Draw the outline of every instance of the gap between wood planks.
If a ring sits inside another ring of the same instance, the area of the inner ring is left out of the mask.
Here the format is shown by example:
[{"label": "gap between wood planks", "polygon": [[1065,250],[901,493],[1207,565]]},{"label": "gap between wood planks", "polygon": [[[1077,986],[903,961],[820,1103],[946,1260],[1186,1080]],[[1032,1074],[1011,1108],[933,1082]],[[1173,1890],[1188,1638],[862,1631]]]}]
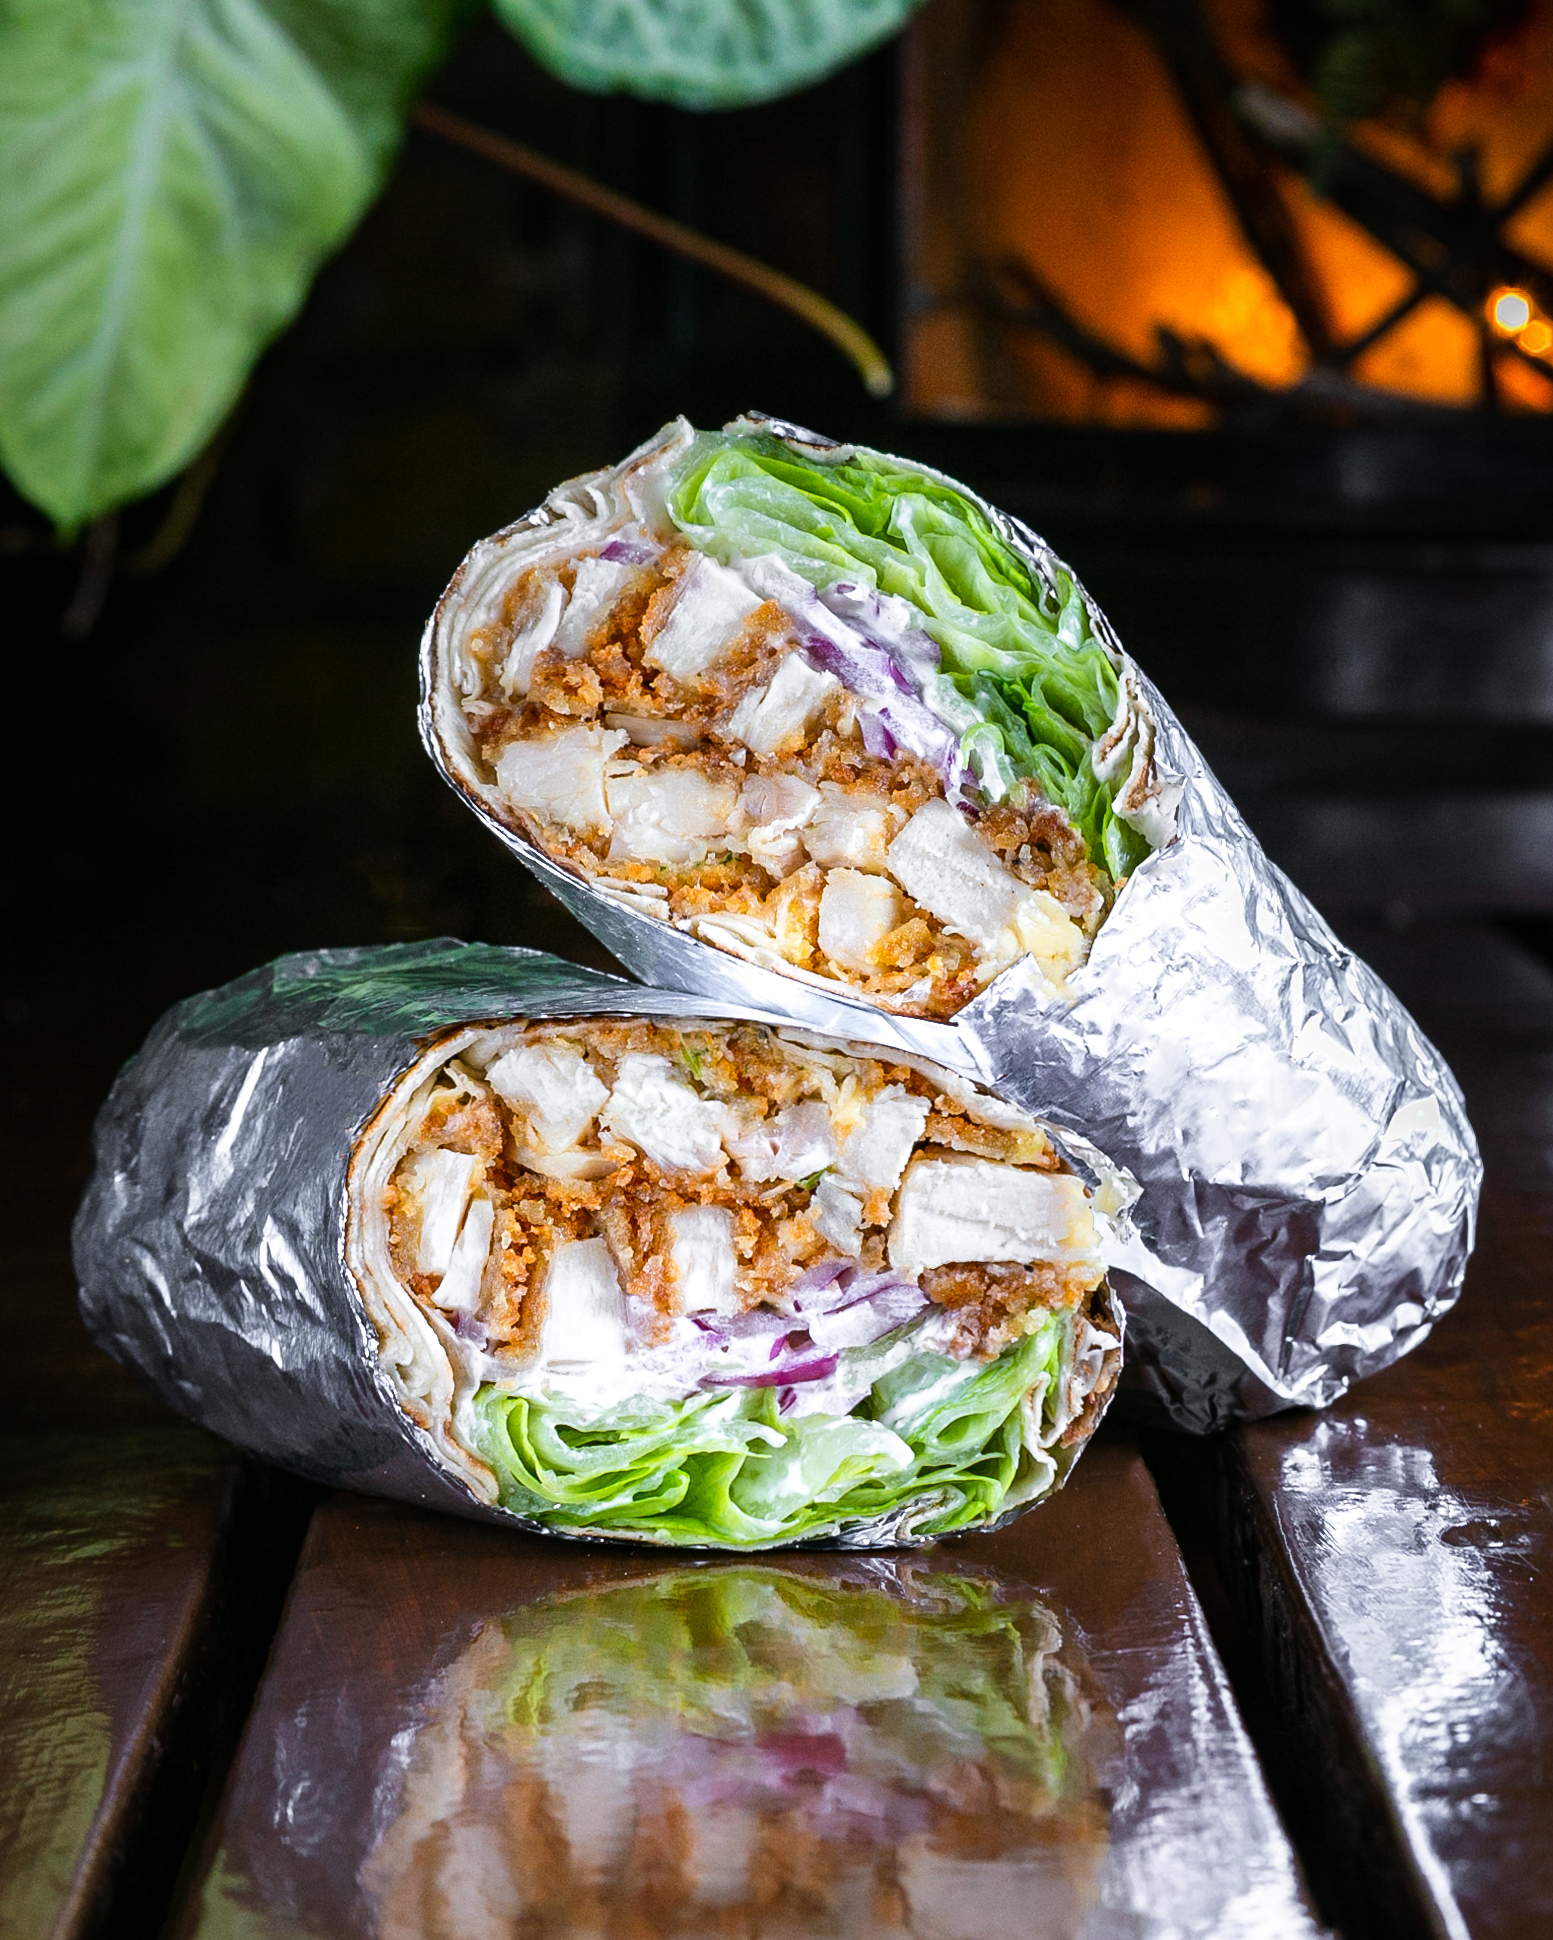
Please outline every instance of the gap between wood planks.
[{"label": "gap between wood planks", "polygon": [[158,1940],[183,1900],[265,1668],[311,1515],[322,1491],[302,1480],[248,1458],[232,1490],[211,1569],[199,1639],[186,1664],[154,1770],[119,1835],[124,1842],[104,1892],[73,1928],[67,1940]]},{"label": "gap between wood planks", "polygon": [[1314,1789],[1321,1781],[1288,1728],[1287,1713],[1267,1676],[1261,1639],[1247,1618],[1243,1585],[1225,1570],[1230,1452],[1228,1434],[1206,1437],[1146,1428],[1138,1433],[1139,1446],[1150,1473],[1286,1834],[1299,1859],[1318,1916],[1343,1940],[1383,1940],[1361,1919],[1333,1866]]}]

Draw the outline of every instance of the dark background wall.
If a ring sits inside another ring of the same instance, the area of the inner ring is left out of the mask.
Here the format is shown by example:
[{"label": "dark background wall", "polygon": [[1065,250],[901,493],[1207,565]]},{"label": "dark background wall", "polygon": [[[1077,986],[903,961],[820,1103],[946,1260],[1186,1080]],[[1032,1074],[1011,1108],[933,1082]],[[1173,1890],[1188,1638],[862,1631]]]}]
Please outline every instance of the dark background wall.
[{"label": "dark background wall", "polygon": [[[64,1233],[91,1114],[113,1072],[165,1004],[289,948],[451,933],[550,946],[596,962],[601,955],[437,783],[413,733],[415,646],[424,617],[466,547],[576,471],[613,460],[678,409],[706,424],[753,405],[941,463],[1043,529],[1074,564],[1187,719],[1279,860],[1384,963],[1392,939],[1472,913],[1539,945],[1553,901],[1553,438],[1544,422],[1462,419],[1371,428],[1246,424],[1203,435],[926,426],[870,404],[841,358],[781,313],[613,231],[477,158],[415,133],[385,196],[259,369],[227,434],[187,543],[159,565],[187,502],[171,490],[119,519],[116,574],[89,630],[81,548],[64,551],[19,499],[0,501],[0,561],[10,720],[0,1024],[7,1044],[9,1199],[27,1210],[12,1298],[68,1302]],[[429,94],[801,276],[891,340],[894,314],[894,57],[891,50],[786,103],[714,118],[580,96],[548,80],[488,23],[475,28]],[[60,1146],[76,1163],[61,1187]]]}]

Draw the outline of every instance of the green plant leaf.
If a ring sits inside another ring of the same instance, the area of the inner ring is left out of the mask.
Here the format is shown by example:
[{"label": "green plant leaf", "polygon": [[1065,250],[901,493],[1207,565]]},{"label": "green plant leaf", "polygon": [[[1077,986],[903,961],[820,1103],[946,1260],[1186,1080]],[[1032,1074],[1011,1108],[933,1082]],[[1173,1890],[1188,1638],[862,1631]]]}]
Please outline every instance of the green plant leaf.
[{"label": "green plant leaf", "polygon": [[190,461],[229,410],[262,347],[296,312],[321,261],[347,236],[382,182],[415,89],[464,11],[463,0],[0,0],[0,377],[0,458],[21,490],[67,528],[156,487]]},{"label": "green plant leaf", "polygon": [[919,0],[494,0],[499,17],[543,64],[573,85],[599,92],[622,92],[692,108],[725,108],[766,100],[820,80],[898,30]]}]

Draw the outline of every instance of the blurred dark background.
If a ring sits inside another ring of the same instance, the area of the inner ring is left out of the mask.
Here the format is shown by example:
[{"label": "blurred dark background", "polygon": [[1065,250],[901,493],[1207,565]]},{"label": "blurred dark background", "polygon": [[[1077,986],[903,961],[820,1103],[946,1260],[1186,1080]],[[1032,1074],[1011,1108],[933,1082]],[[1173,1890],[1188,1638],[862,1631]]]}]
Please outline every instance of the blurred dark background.
[{"label": "blurred dark background", "polygon": [[[72,1299],[65,1226],[86,1167],[89,1118],[116,1069],[167,1003],[289,949],[452,933],[606,959],[437,781],[414,736],[415,652],[423,620],[465,549],[576,471],[613,461],[677,410],[708,424],[753,406],[939,463],[1039,527],[1071,561],[1201,742],[1273,854],[1428,1018],[1430,979],[1471,984],[1473,951],[1503,955],[1537,1014],[1553,1021],[1545,957],[1553,909],[1553,429],[1548,420],[1439,412],[1369,426],[1264,421],[1194,432],[928,424],[869,401],[843,359],[790,318],[424,133],[413,132],[387,192],[265,361],[204,470],[68,548],[14,495],[0,500],[0,570],[10,686],[3,988],[7,1129],[12,1304],[60,1310]],[[898,341],[898,50],[888,48],[831,82],[769,107],[707,117],[567,91],[489,22],[476,26],[427,94],[812,283],[891,345]],[[60,1375],[84,1407],[124,1403],[106,1362],[46,1363],[18,1405],[57,1420]]]}]

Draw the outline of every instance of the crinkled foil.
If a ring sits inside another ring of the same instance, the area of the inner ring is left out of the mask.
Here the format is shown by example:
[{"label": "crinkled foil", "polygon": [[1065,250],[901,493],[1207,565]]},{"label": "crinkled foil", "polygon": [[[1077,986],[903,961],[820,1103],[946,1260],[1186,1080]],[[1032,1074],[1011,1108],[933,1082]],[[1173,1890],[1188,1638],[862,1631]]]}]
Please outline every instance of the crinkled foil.
[{"label": "crinkled foil", "polygon": [[[119,1076],[94,1128],[95,1169],[74,1224],[74,1255],[84,1321],[100,1346],[140,1375],[174,1408],[234,1443],[313,1479],[532,1530],[543,1526],[481,1501],[443,1463],[429,1434],[405,1414],[379,1358],[379,1341],[346,1260],[350,1170],[357,1143],[398,1079],[438,1040],[468,1025],[601,1014],[792,1023],[755,1007],[645,988],[535,952],[439,939],[428,943],[297,953],[172,1008]],[[1124,1225],[1131,1186],[1083,1139],[1049,1125],[1066,1158],[1096,1193],[1101,1230]],[[891,1515],[853,1523],[834,1544],[796,1545],[868,1549],[913,1544],[911,1504]],[[1080,1448],[1056,1449],[1061,1483]]]},{"label": "crinkled foil", "polygon": [[[832,985],[754,965],[588,885],[501,823],[452,775],[433,717],[435,615],[422,650],[422,739],[444,776],[504,844],[641,980],[721,1004],[746,1004],[830,1034],[906,1047],[1082,1133],[1142,1185],[1130,1237],[1118,1240],[1109,1265],[1129,1312],[1127,1398],[1137,1412],[1200,1432],[1295,1405],[1322,1406],[1417,1345],[1458,1296],[1473,1241],[1482,1165],[1460,1090],[1445,1061],[1382,981],[1347,948],[1266,854],[1174,715],[1085,592],[1093,626],[1154,722],[1154,758],[1175,834],[1135,870],[1065,995],[1049,995],[1026,965],[1011,965],[948,1024],[893,1015]],[[1029,529],[967,491],[1049,588],[1062,561]],[[764,428],[818,446],[816,434],[766,419]],[[553,522],[544,507],[528,523]]]}]

